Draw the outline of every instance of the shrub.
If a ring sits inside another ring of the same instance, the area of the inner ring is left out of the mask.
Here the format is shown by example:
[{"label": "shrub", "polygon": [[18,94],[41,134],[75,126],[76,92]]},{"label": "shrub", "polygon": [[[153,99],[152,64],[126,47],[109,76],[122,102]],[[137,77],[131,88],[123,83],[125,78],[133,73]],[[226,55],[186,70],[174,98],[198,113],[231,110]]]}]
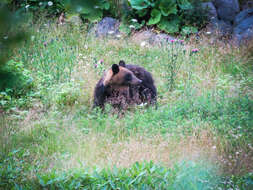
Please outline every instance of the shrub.
[{"label": "shrub", "polygon": [[134,11],[136,17],[140,20],[145,20],[147,25],[156,25],[162,30],[168,33],[177,33],[181,32],[183,34],[188,34],[197,32],[197,29],[203,25],[206,18],[203,9],[198,4],[200,3],[195,3],[195,1],[192,3],[187,0],[160,0],[156,1],[150,0],[129,0],[130,4]]}]

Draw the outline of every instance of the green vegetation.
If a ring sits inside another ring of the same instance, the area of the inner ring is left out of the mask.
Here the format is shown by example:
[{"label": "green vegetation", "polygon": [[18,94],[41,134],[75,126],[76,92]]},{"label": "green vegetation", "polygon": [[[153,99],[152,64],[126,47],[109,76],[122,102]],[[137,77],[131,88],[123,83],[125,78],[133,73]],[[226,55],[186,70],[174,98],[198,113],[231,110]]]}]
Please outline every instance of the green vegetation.
[{"label": "green vegetation", "polygon": [[[186,41],[175,41],[160,47],[142,47],[128,38],[116,39],[98,39],[87,33],[88,25],[76,26],[65,24],[57,27],[56,21],[43,18],[35,23],[29,21],[21,27],[30,31],[30,39],[23,42],[20,47],[10,51],[10,60],[1,68],[6,73],[12,73],[1,88],[0,97],[0,189],[165,189],[251,189],[253,182],[252,168],[253,148],[253,135],[252,62],[252,48],[238,49],[219,44],[211,44],[207,38],[203,37],[197,43],[193,38]],[[137,105],[131,107],[119,116],[108,104],[104,114],[97,110],[92,110],[93,90],[103,70],[122,59],[131,64],[141,65],[153,74],[158,91],[158,109]]]},{"label": "green vegetation", "polygon": [[181,32],[181,34],[187,35],[193,33],[195,33],[199,30],[197,29],[202,27],[207,19],[205,12],[199,3],[199,2],[195,1],[192,3],[187,0],[160,0],[156,1],[150,0],[129,0],[131,7],[135,10],[134,13],[139,20],[145,20],[147,23],[147,25],[157,25],[159,29],[172,34]]}]

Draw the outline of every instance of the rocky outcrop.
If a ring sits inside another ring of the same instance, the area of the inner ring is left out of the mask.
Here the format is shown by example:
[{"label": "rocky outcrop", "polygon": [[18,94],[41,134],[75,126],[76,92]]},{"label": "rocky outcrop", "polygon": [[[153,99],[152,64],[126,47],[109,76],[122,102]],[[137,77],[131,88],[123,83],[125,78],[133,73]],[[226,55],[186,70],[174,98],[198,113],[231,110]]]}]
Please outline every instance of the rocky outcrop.
[{"label": "rocky outcrop", "polygon": [[214,4],[217,10],[218,17],[219,19],[224,21],[228,23],[232,23],[235,17],[240,10],[238,0],[214,0]]},{"label": "rocky outcrop", "polygon": [[217,19],[218,16],[217,13],[216,9],[213,3],[211,2],[204,2],[206,3],[202,3],[202,7],[206,10],[207,10],[209,20],[213,19]]},{"label": "rocky outcrop", "polygon": [[[252,38],[253,40],[253,8],[244,10],[240,12],[238,0],[214,0],[213,3],[211,2],[204,3],[202,4],[204,8],[208,8],[208,13],[209,23],[207,26],[208,31],[212,32],[213,33],[218,33],[218,36],[221,37],[226,36],[230,36],[234,42],[238,45],[242,45],[240,44],[249,42]],[[215,10],[217,10],[217,13],[215,13]]]},{"label": "rocky outcrop", "polygon": [[235,18],[234,22],[233,37],[235,40],[237,44],[241,44],[246,42],[250,40],[253,40],[253,9],[248,9],[239,13]]},{"label": "rocky outcrop", "polygon": [[120,22],[116,19],[110,17],[106,17],[104,18],[96,25],[95,32],[96,36],[100,37],[104,37],[109,35],[114,36],[118,35],[119,33],[120,35],[119,28]]},{"label": "rocky outcrop", "polygon": [[162,45],[168,43],[173,40],[175,40],[177,39],[169,35],[163,33],[157,34],[153,32],[150,30],[146,30],[144,31],[136,32],[132,37],[132,39],[133,41],[138,43],[142,45],[148,44],[153,45]]}]

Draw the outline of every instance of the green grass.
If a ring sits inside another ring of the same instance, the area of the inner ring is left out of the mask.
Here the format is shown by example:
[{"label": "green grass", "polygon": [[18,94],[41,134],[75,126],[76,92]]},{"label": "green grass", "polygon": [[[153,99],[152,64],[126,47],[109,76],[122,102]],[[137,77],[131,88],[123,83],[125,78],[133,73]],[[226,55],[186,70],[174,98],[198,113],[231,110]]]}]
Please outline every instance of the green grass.
[{"label": "green grass", "polygon": [[[142,47],[128,38],[116,39],[98,39],[86,33],[86,26],[78,27],[67,25],[57,27],[54,23],[48,24],[40,20],[37,24],[27,25],[31,33],[31,40],[24,42],[20,48],[14,50],[12,58],[7,67],[13,73],[17,72],[20,79],[15,81],[0,93],[0,112],[0,132],[0,189],[117,189],[230,189],[250,189],[252,184],[253,126],[252,72],[249,58],[245,58],[243,49],[210,44],[204,36],[199,43],[191,39],[182,45],[176,43],[167,47]],[[138,105],[132,106],[122,115],[116,115],[108,104],[104,113],[92,109],[93,90],[103,71],[122,59],[129,63],[143,66],[152,73],[158,92],[158,109]],[[190,54],[193,48],[199,48],[199,53]],[[104,59],[105,64],[97,63],[100,59]],[[93,66],[99,64],[97,69]]]}]

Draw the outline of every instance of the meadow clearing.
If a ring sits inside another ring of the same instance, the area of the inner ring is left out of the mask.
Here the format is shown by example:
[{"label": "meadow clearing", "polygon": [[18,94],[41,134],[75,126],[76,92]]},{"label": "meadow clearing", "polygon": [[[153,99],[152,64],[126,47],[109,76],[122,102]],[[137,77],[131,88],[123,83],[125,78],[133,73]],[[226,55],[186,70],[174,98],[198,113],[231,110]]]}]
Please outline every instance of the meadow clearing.
[{"label": "meadow clearing", "polygon": [[[202,36],[198,39],[192,38],[171,42],[167,45],[153,46],[149,45],[141,46],[133,41],[127,36],[100,39],[87,32],[88,25],[76,26],[66,24],[61,26],[43,19],[34,24],[28,23],[22,26],[30,29],[30,37],[21,46],[13,50],[11,58],[5,68],[16,72],[13,88],[0,93],[2,110],[0,117],[0,189],[177,189],[251,189],[253,185],[253,137],[252,54],[253,46],[237,48],[218,40],[211,34]],[[94,88],[104,70],[123,59],[128,63],[142,66],[152,73],[158,92],[158,109],[141,105],[130,106],[123,116],[116,115],[108,104],[104,113],[92,109]]]}]

